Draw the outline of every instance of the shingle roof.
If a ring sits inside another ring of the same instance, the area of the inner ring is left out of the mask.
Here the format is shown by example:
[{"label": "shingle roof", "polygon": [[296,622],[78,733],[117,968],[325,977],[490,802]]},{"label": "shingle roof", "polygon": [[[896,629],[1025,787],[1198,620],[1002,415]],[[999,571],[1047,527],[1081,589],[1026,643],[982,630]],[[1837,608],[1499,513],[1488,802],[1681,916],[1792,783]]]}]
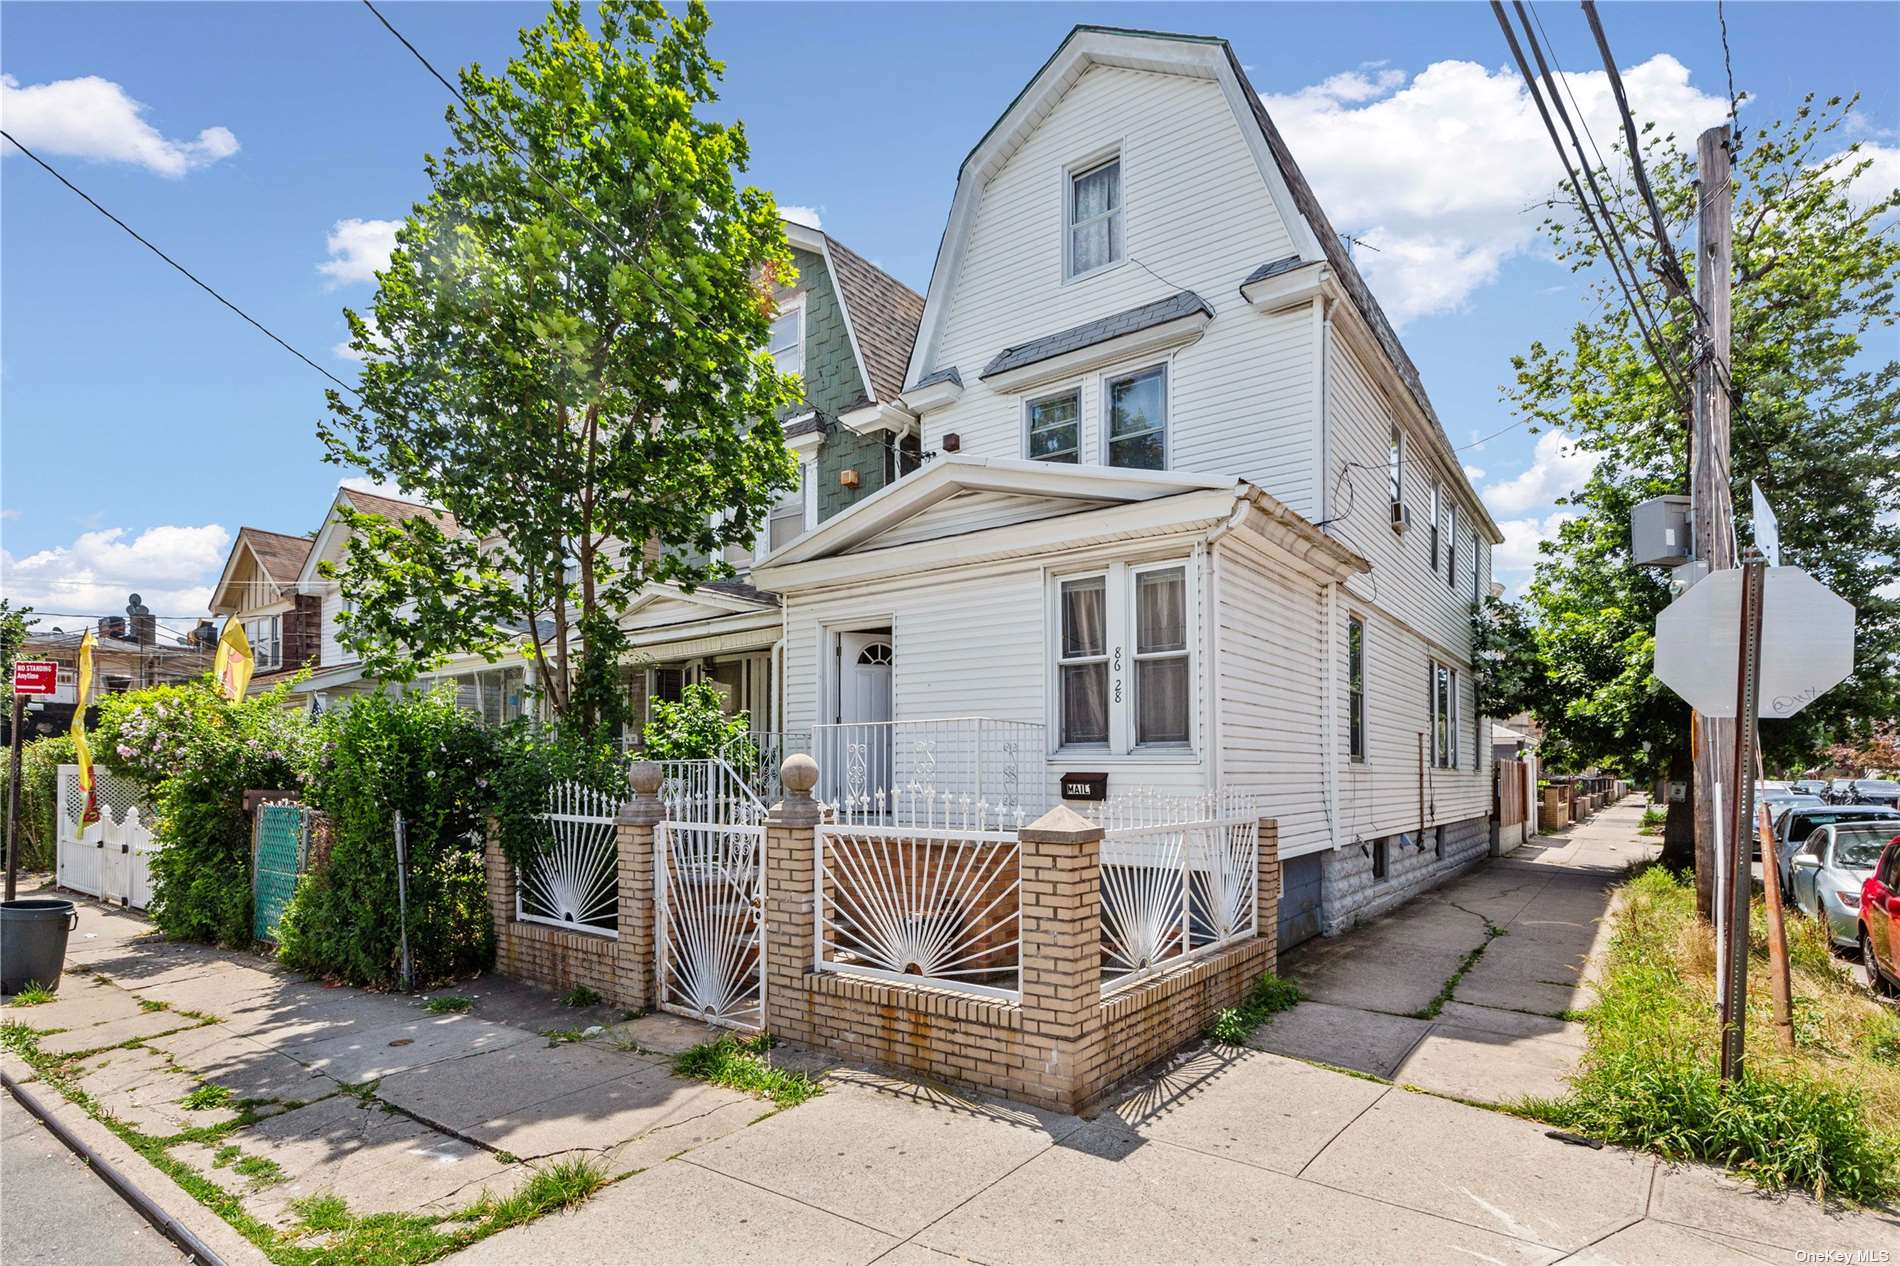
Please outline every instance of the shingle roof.
[{"label": "shingle roof", "polygon": [[1200,313],[1213,317],[1213,308],[1194,291],[1181,291],[1173,296],[1092,321],[1003,350],[987,364],[979,377],[987,378],[1119,337]]},{"label": "shingle roof", "polygon": [[943,382],[950,382],[962,387],[962,381],[959,371],[954,365],[946,368],[938,370],[926,375],[905,390],[917,390]]},{"label": "shingle roof", "polygon": [[310,537],[288,535],[246,526],[239,529],[239,539],[247,544],[271,580],[280,584],[291,584],[297,579],[313,543]]},{"label": "shingle roof", "polygon": [[826,234],[834,281],[845,305],[874,397],[878,402],[892,402],[899,395],[923,313],[925,298]]},{"label": "shingle roof", "polygon": [[1257,268],[1240,283],[1243,288],[1293,270],[1303,265],[1304,261],[1297,255],[1292,255],[1263,264]]},{"label": "shingle roof", "polygon": [[765,606],[776,606],[781,604],[778,594],[759,589],[743,579],[733,579],[708,581],[697,588],[707,590],[738,598],[757,602]]},{"label": "shingle roof", "polygon": [[400,500],[345,487],[339,490],[360,513],[379,515],[393,521],[400,521],[418,517],[430,518],[446,532],[454,532],[457,523],[451,514],[420,503]]}]

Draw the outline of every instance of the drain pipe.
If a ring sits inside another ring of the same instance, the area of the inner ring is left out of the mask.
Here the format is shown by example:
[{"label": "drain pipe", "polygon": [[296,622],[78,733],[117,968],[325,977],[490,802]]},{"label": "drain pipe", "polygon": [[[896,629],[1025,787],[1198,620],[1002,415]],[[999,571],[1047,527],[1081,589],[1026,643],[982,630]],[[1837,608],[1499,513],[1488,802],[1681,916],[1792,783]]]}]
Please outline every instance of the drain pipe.
[{"label": "drain pipe", "polygon": [[162,1208],[52,1114],[7,1072],[0,1070],[0,1084],[63,1144],[86,1163],[87,1167],[148,1222],[171,1241],[194,1262],[210,1266],[226,1266],[224,1260],[185,1225],[165,1212]]}]

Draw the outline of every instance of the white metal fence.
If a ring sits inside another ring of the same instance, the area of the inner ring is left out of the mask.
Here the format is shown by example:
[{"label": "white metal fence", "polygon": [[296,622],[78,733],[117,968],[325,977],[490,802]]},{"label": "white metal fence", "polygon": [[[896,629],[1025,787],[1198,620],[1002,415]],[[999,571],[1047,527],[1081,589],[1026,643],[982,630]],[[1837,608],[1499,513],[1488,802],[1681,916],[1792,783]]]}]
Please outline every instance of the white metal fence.
[{"label": "white metal fence", "polygon": [[992,806],[930,796],[904,810],[904,825],[852,820],[818,825],[815,838],[818,890],[815,969],[932,986],[1013,1000],[1020,1000],[1020,809],[998,812]]},{"label": "white metal fence", "polygon": [[946,798],[1034,816],[1047,806],[1044,761],[1044,728],[1039,723],[972,717],[822,725],[814,727],[812,749],[823,779],[818,798],[833,806],[841,819],[870,820],[884,818],[901,799]]},{"label": "white metal fence", "polygon": [[546,835],[541,851],[517,876],[517,919],[611,937],[618,937],[618,846],[615,822],[621,805],[617,797],[571,782],[560,782],[549,788],[548,811],[538,816]]},{"label": "white metal fence", "polygon": [[94,767],[94,801],[99,815],[94,822],[85,822],[86,797],[80,788],[80,767],[69,763],[59,767],[56,810],[56,881],[60,886],[139,909],[148,907],[151,892],[150,861],[158,846],[152,832],[155,815],[144,802],[138,783]]},{"label": "white metal fence", "polygon": [[696,1019],[742,1028],[762,1028],[764,975],[762,870],[765,828],[755,822],[681,821],[669,817],[656,826],[656,971],[660,1007]]},{"label": "white metal fence", "polygon": [[736,768],[721,757],[704,759],[667,760],[658,762],[662,772],[662,783],[658,794],[667,819],[678,822],[758,824],[763,821],[770,805]]},{"label": "white metal fence", "polygon": [[1259,808],[1246,796],[1216,795],[1204,797],[1142,797],[1103,803],[1096,816],[1106,826],[1101,848],[1101,890],[1102,978],[1104,994],[1127,987],[1190,958],[1256,933],[1258,926]]}]

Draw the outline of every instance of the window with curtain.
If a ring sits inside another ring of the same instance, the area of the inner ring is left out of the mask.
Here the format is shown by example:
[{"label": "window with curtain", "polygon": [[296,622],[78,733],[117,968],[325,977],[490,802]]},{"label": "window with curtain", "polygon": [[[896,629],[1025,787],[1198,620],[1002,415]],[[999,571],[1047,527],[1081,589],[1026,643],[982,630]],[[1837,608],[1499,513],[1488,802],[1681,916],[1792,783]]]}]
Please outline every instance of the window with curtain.
[{"label": "window with curtain", "polygon": [[1060,589],[1061,640],[1058,663],[1060,683],[1060,733],[1063,746],[1106,745],[1109,740],[1108,697],[1109,675],[1106,577],[1098,576],[1062,582]]},{"label": "window with curtain", "polygon": [[1190,738],[1190,683],[1185,568],[1178,567],[1137,572],[1135,583],[1135,740],[1138,745],[1187,745]]},{"label": "window with curtain", "polygon": [[1028,407],[1027,456],[1033,460],[1069,463],[1079,463],[1079,390],[1030,402]]},{"label": "window with curtain", "polygon": [[1068,276],[1078,276],[1117,262],[1123,257],[1120,166],[1117,158],[1071,176],[1068,212]]},{"label": "window with curtain", "polygon": [[1389,498],[1392,503],[1397,504],[1402,500],[1403,439],[1400,431],[1395,424],[1390,431],[1388,465]]},{"label": "window with curtain", "polygon": [[1347,628],[1347,675],[1349,698],[1348,714],[1349,726],[1349,756],[1352,761],[1363,762],[1366,756],[1364,673],[1364,623],[1359,617],[1349,617]]},{"label": "window with curtain", "polygon": [[1166,468],[1167,388],[1165,366],[1157,367],[1113,380],[1108,383],[1108,421],[1107,464],[1111,466],[1158,470]]},{"label": "window with curtain", "polygon": [[794,307],[781,313],[771,324],[767,350],[775,361],[779,372],[789,374],[802,374],[804,369],[803,350],[802,307]]},{"label": "window with curtain", "polygon": [[1434,480],[1431,492],[1431,519],[1429,535],[1429,545],[1432,570],[1436,572],[1440,564],[1440,529],[1439,524],[1443,494],[1441,485]]}]

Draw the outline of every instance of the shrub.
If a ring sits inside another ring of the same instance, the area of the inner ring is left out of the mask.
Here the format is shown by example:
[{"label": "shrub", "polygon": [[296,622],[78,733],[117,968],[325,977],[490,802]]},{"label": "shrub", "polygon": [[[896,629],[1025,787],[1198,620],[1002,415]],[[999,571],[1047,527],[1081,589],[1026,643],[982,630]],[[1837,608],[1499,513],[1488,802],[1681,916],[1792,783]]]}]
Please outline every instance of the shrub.
[{"label": "shrub", "polygon": [[723,709],[723,698],[716,686],[708,682],[695,682],[685,687],[681,698],[678,702],[657,701],[652,705],[653,717],[644,727],[645,756],[653,761],[704,759],[722,754],[730,743],[742,741],[748,732],[748,719],[742,714],[728,716]]},{"label": "shrub", "polygon": [[1250,987],[1239,1006],[1220,1010],[1207,1029],[1206,1036],[1217,1044],[1236,1046],[1243,1045],[1254,1030],[1276,1013],[1295,1007],[1302,999],[1303,995],[1297,983],[1269,971],[1262,974]]},{"label": "shrub", "polygon": [[233,704],[224,699],[208,676],[197,681],[105,696],[93,746],[99,763],[142,784],[157,810],[149,916],[169,937],[244,946],[252,941],[252,885],[249,817],[243,810],[243,792],[253,788],[297,788],[310,728],[302,713],[289,707],[287,686]]},{"label": "shrub", "polygon": [[[51,870],[56,862],[58,778],[60,765],[74,763],[75,757],[74,744],[69,735],[62,734],[29,740],[21,751],[21,818],[17,841],[20,868],[28,870]],[[10,772],[10,762],[0,755],[0,803],[4,803]]]},{"label": "shrub", "polygon": [[538,853],[546,837],[537,816],[547,811],[549,789],[555,782],[572,781],[601,792],[625,797],[628,788],[625,761],[610,742],[587,740],[561,727],[536,728],[522,721],[499,733],[494,805],[500,849],[513,867],[522,868]]},{"label": "shrub", "polygon": [[332,845],[327,866],[301,880],[278,925],[280,958],[299,968],[358,984],[390,984],[399,979],[403,925],[399,901],[393,815],[403,812],[408,846],[407,938],[417,985],[482,969],[492,960],[493,941],[480,834],[494,801],[497,737],[458,705],[452,688],[403,695],[367,694],[324,716],[319,723],[305,799],[328,817]]}]

